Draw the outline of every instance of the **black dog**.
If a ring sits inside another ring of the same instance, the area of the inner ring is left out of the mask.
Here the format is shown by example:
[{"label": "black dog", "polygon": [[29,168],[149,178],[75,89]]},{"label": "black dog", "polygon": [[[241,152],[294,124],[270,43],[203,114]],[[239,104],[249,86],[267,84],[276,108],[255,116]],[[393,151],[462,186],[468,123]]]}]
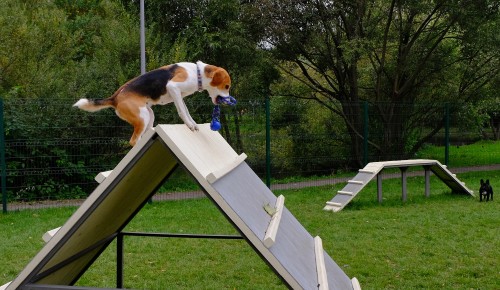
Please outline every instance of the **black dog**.
[{"label": "black dog", "polygon": [[480,201],[482,201],[484,195],[485,199],[485,201],[489,201],[489,200],[491,196],[491,201],[493,201],[493,190],[488,180],[487,179],[485,183],[482,178],[480,181],[480,190],[479,188]]}]

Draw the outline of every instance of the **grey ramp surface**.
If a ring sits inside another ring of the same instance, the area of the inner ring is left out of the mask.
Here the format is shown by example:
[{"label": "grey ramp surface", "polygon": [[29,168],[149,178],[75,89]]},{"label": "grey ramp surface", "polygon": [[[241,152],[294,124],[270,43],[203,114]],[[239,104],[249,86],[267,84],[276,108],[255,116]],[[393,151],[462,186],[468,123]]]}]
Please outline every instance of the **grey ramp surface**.
[{"label": "grey ramp surface", "polygon": [[[235,212],[252,233],[245,233],[254,235],[262,242],[271,218],[264,209],[265,204],[275,205],[277,198],[265,185],[244,161],[233,170],[211,185],[220,194],[231,210]],[[285,205],[276,237],[276,243],[268,249],[264,249],[262,254],[271,262],[278,263],[284,272],[280,274],[294,280],[303,289],[317,289],[318,285],[314,247],[314,239],[290,212]],[[329,289],[352,289],[352,283],[350,279],[325,251],[323,252],[327,273]]]}]

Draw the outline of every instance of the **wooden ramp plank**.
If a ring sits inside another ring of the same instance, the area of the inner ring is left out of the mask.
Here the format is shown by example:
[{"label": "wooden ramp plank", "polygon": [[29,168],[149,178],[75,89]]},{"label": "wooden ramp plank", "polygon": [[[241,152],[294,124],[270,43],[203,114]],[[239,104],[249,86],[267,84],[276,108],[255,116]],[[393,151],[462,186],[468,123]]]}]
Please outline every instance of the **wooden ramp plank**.
[{"label": "wooden ramp plank", "polygon": [[[317,277],[314,244],[314,239],[285,206],[282,213],[279,229],[273,247],[267,248],[263,242],[266,230],[271,219],[263,207],[267,204],[276,204],[277,199],[245,162],[212,185],[222,201],[220,204],[226,214],[232,218],[234,222],[246,237],[268,262],[290,285],[294,289],[317,289]],[[325,264],[329,264],[327,268],[329,289],[350,289],[351,285],[350,280],[342,270],[329,256],[325,255]]]},{"label": "wooden ramp plank", "polygon": [[[176,156],[197,180],[200,185],[243,235],[261,255],[293,289],[317,289],[317,276],[314,251],[314,239],[287,209],[284,205],[274,244],[269,248],[264,244],[265,236],[272,218],[264,209],[267,204],[273,205],[277,204],[277,198],[253,171],[246,162],[242,162],[232,170],[212,183],[205,178],[209,173],[224,167],[238,156],[222,137],[219,133],[207,130],[209,124],[203,124],[199,132],[192,132],[183,126],[179,128],[171,126],[157,126],[156,131],[169,146]],[[324,263],[328,265],[328,283],[331,289],[352,289],[352,282],[337,264],[326,254]],[[197,146],[212,148],[223,148],[223,151],[207,154],[200,154]],[[182,139],[182,146],[177,142]]]},{"label": "wooden ramp plank", "polygon": [[[373,162],[366,165],[364,168],[359,170],[357,175],[353,179],[348,181],[348,184],[334,196],[331,200],[326,203],[324,210],[336,212],[341,210],[374,178],[379,175],[384,168],[406,168],[412,166],[422,166],[429,169],[451,189],[455,192],[460,192],[474,196],[473,191],[467,188],[464,183],[459,180],[456,175],[450,172],[445,165],[436,160],[422,159],[416,159],[414,160],[404,160],[377,162]],[[403,192],[403,200],[406,200],[406,183],[404,183],[402,190]],[[429,191],[427,183],[426,186],[426,197]],[[379,201],[381,201],[381,192],[378,192]],[[407,182],[406,181],[403,173],[403,182]]]},{"label": "wooden ramp plank", "polygon": [[437,160],[435,165],[430,166],[430,170],[451,189],[455,192],[459,192],[466,193],[472,196],[474,196],[474,195],[473,191],[466,187],[464,182],[461,182],[456,176],[456,175],[450,172],[445,165],[443,165],[439,162]]},{"label": "wooden ramp plank", "polygon": [[236,158],[230,163],[225,165],[226,166],[220,168],[216,171],[208,174],[206,178],[209,183],[213,183],[218,179],[222,177],[232,170],[247,158],[246,154],[243,153]]},{"label": "wooden ramp plank", "polygon": [[274,209],[275,211],[272,215],[271,220],[265,234],[264,241],[264,245],[268,248],[269,248],[275,244],[276,238],[277,233],[280,223],[284,205],[284,197],[285,196],[281,195],[277,198],[276,204]]},{"label": "wooden ramp plank", "polygon": [[327,274],[325,265],[324,256],[324,252],[321,238],[317,235],[314,239],[315,247],[315,258],[316,262],[317,280],[318,289],[321,290],[329,290]]}]

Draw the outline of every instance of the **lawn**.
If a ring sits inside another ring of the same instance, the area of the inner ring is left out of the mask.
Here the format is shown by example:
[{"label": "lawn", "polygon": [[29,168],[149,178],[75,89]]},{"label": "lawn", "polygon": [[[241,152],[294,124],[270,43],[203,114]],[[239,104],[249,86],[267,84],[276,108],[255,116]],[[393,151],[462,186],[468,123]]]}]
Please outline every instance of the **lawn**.
[{"label": "lawn", "polygon": [[[483,140],[473,144],[457,146],[449,146],[449,167],[456,167],[475,166],[493,164],[500,164],[500,141]],[[431,159],[435,159],[444,164],[445,160],[445,148],[442,146],[424,146],[417,154],[414,158]]]},{"label": "lawn", "polygon": [[[369,184],[343,211],[336,213],[322,211],[323,206],[344,184],[289,190],[274,191],[277,195],[282,194],[286,197],[285,204],[311,234],[321,236],[324,248],[349,277],[357,277],[363,289],[500,289],[499,255],[500,243],[500,201],[480,203],[477,197],[452,194],[437,178],[431,178],[431,198],[424,198],[424,178],[411,176],[408,180],[408,200],[403,204],[400,199],[400,179],[384,180],[384,203],[378,204],[376,200],[376,181]],[[167,239],[132,237],[125,237],[125,287],[140,289],[286,289],[285,285],[244,241]],[[13,279],[43,246],[41,237],[45,231],[62,225],[76,209],[67,207],[41,210],[26,210],[0,215],[0,256],[0,285]],[[208,198],[151,203],[146,206],[127,227],[126,231],[221,234],[237,234]],[[115,244],[112,244],[78,282],[79,286],[115,287]],[[481,178],[490,179],[495,189],[500,188],[500,171],[458,173],[459,178],[476,192]]]}]

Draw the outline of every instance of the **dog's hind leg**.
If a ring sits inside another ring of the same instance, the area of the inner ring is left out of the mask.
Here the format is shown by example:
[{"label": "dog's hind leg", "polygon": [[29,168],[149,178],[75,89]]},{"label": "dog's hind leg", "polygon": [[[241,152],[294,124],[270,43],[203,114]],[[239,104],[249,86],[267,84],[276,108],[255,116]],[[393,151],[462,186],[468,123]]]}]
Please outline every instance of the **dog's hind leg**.
[{"label": "dog's hind leg", "polygon": [[135,145],[145,131],[147,127],[145,124],[144,120],[140,119],[138,119],[131,123],[132,127],[133,125],[134,130],[129,142],[131,146],[135,146]]},{"label": "dog's hind leg", "polygon": [[133,146],[135,145],[147,128],[151,118],[150,113],[147,106],[143,104],[136,102],[131,101],[127,102],[122,102],[117,105],[116,109],[116,113],[119,117],[127,122],[133,126],[134,130],[129,142]]},{"label": "dog's hind leg", "polygon": [[137,141],[138,141],[148,128],[152,128],[152,127],[154,120],[154,114],[152,110],[149,106],[144,106],[139,108],[139,118],[136,119],[133,124],[132,124],[134,128],[134,132],[130,140],[130,144],[134,147]]},{"label": "dog's hind leg", "polygon": [[147,128],[153,128],[154,126],[154,122],[155,118],[154,113],[150,106],[147,106],[147,109],[149,113],[149,120]]}]

